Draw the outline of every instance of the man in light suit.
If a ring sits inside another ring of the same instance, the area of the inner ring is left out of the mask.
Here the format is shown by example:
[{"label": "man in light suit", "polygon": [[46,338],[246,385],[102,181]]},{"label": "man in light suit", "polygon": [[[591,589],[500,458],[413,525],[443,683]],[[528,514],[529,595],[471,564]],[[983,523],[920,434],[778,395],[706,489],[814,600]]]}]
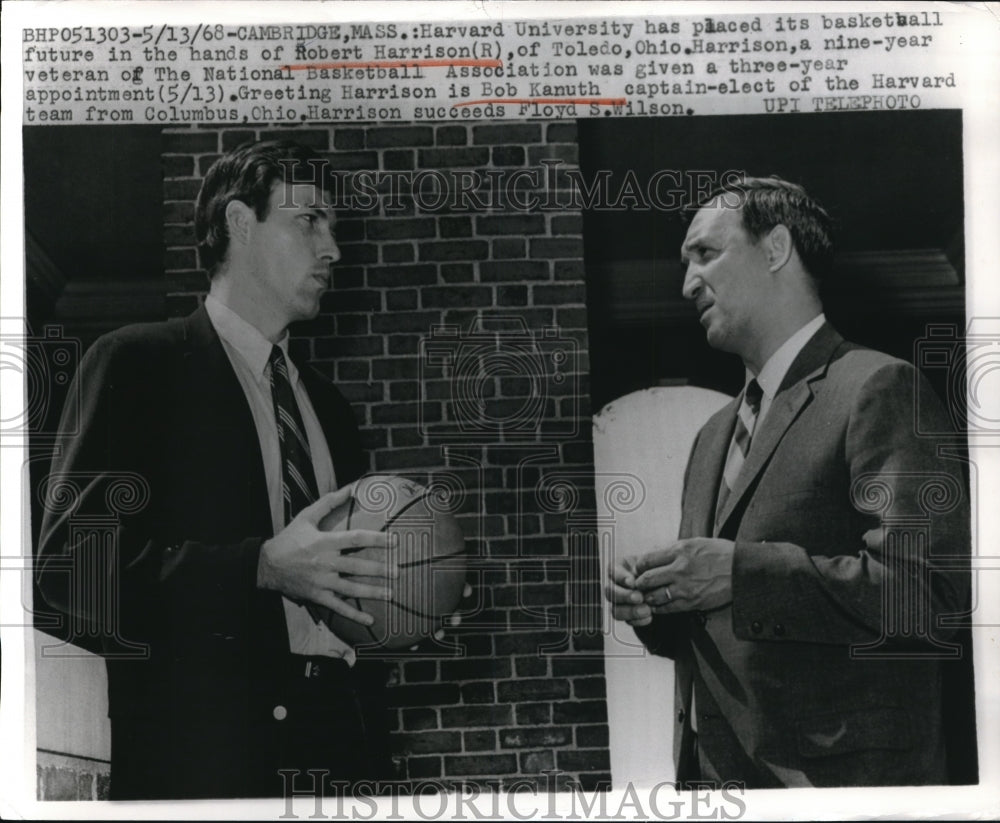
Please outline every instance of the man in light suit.
[{"label": "man in light suit", "polygon": [[[39,545],[39,586],[50,604],[73,618],[103,624],[102,649],[107,658],[112,735],[111,798],[280,797],[294,773],[294,789],[322,791],[311,782],[381,777],[388,759],[379,673],[364,673],[351,648],[314,617],[320,606],[367,625],[373,618],[350,605],[348,598],[387,598],[390,587],[357,583],[352,574],[390,579],[397,573],[392,563],[354,557],[349,550],[387,545],[385,533],[358,530],[333,534],[318,530],[321,517],[349,498],[352,482],[367,469],[351,408],[328,379],[289,356],[288,326],[316,316],[340,254],[319,157],[284,140],[244,146],[222,157],[207,174],[197,204],[196,227],[203,263],[210,272],[210,293],[204,305],[186,319],[125,327],[99,339],[85,356],[76,379],[81,405],[78,432],[66,421],[60,451],[53,463]],[[80,525],[107,516],[110,487],[121,480],[133,505],[122,507],[111,555],[80,531]]]},{"label": "man in light suit", "polygon": [[699,431],[687,467],[679,538],[614,562],[607,590],[616,617],[631,624],[650,651],[675,659],[677,724],[674,733],[678,781],[716,784],[734,780],[750,788],[823,786],[947,783],[942,712],[942,671],[957,652],[942,618],[967,608],[969,576],[962,566],[970,551],[968,493],[960,462],[938,455],[936,440],[917,435],[915,398],[921,398],[920,414],[937,432],[948,429],[945,413],[911,365],[846,341],[825,321],[817,285],[833,266],[829,216],[801,187],[775,178],[750,178],[713,193],[696,211],[681,250],[687,269],[682,293],[695,305],[711,346],[741,356],[747,372],[745,389]]}]

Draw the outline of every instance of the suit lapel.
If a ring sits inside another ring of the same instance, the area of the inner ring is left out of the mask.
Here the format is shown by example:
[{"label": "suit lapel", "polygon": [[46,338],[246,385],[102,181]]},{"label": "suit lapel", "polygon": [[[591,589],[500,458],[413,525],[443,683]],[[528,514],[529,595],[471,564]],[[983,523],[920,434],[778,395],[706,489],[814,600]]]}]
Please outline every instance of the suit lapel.
[{"label": "suit lapel", "polygon": [[704,535],[713,534],[715,507],[728,448],[734,430],[738,403],[734,401],[721,410],[708,421],[700,435],[698,447],[692,455],[692,465],[689,471],[685,494],[684,519],[681,529],[681,536]]},{"label": "suit lapel", "polygon": [[[754,433],[749,453],[735,484],[716,522],[714,534],[718,534],[769,461],[787,431],[813,397],[812,384],[824,376],[828,365],[835,352],[844,341],[830,325],[825,323],[810,340],[792,363],[766,416]],[[723,453],[728,452],[729,439],[724,444]]]},{"label": "suit lapel", "polygon": [[185,335],[185,384],[190,387],[190,400],[200,419],[198,430],[207,432],[211,442],[203,445],[210,450],[212,465],[229,478],[229,482],[216,484],[219,510],[237,513],[243,518],[242,528],[248,533],[270,535],[272,527],[265,475],[258,436],[249,404],[222,343],[212,324],[207,312],[203,306],[183,320]]}]

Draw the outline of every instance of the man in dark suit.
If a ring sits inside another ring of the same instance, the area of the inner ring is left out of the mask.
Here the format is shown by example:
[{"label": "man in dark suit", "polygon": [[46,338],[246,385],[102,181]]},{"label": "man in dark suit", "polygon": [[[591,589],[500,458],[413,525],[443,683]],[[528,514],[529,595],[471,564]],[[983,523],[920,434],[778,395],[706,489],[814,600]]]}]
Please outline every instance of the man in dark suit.
[{"label": "man in dark suit", "polygon": [[938,455],[936,440],[916,434],[915,398],[921,398],[920,414],[937,432],[947,429],[946,415],[910,364],[847,342],[824,320],[817,283],[833,266],[828,215],[801,187],[779,180],[750,178],[712,194],[695,213],[681,251],[687,270],[682,293],[694,303],[711,346],[739,355],[747,368],[746,386],[735,400],[709,420],[696,437],[686,472],[679,539],[614,562],[607,591],[617,618],[629,622],[650,651],[675,659],[677,721],[674,733],[678,781],[740,782],[749,788],[809,786],[928,784],[947,782],[942,715],[942,670],[957,651],[939,618],[961,612],[968,602],[968,576],[962,565],[970,552],[968,494],[960,463]]},{"label": "man in dark suit", "polygon": [[[387,598],[390,588],[356,582],[351,574],[391,579],[397,571],[390,563],[351,556],[349,549],[386,546],[386,534],[371,531],[321,532],[317,523],[350,496],[351,483],[367,469],[351,408],[327,378],[289,357],[288,326],[316,316],[339,254],[321,163],[312,152],[286,141],[250,144],[222,157],[207,173],[197,205],[196,227],[203,264],[210,272],[210,293],[203,306],[184,320],[129,326],[100,338],[88,352],[76,378],[82,408],[77,432],[65,434],[51,472],[39,546],[39,585],[47,601],[76,620],[107,624],[102,641],[107,660],[112,738],[111,791],[112,798],[280,796],[289,786],[310,791],[316,781],[382,777],[388,752],[378,676],[366,677],[351,648],[317,618],[325,608],[367,625],[373,619],[348,603],[348,598]],[[107,516],[111,494],[124,495],[112,547],[102,546],[87,536],[85,524]]]}]

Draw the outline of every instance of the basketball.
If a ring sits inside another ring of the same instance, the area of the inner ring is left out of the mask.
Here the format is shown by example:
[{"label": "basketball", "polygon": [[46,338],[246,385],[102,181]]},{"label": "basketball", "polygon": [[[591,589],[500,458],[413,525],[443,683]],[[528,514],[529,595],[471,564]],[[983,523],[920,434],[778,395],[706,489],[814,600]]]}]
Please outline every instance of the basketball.
[{"label": "basketball", "polygon": [[442,619],[454,612],[461,599],[466,577],[465,539],[457,521],[434,491],[403,477],[386,475],[369,475],[358,480],[352,498],[325,516],[318,525],[322,531],[341,531],[359,529],[388,532],[390,536],[388,549],[367,547],[355,551],[358,556],[379,560],[388,555],[399,567],[399,577],[393,580],[371,577],[353,577],[359,582],[382,587],[389,585],[394,593],[391,600],[347,598],[350,605],[372,616],[375,623],[366,626],[327,610],[326,623],[337,636],[358,648],[404,649],[431,635],[444,625]]}]

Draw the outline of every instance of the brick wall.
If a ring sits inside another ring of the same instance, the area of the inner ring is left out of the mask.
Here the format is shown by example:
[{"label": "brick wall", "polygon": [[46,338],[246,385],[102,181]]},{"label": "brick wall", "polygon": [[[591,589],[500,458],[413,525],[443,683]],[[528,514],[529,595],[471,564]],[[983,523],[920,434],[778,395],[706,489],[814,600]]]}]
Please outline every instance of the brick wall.
[{"label": "brick wall", "polygon": [[[524,779],[555,768],[590,788],[609,776],[596,562],[582,225],[578,207],[522,209],[497,196],[518,168],[540,174],[537,196],[565,194],[564,170],[577,167],[576,124],[535,122],[281,128],[171,129],[163,132],[166,268],[169,313],[181,316],[194,308],[207,287],[193,242],[193,202],[206,169],[223,152],[249,139],[290,136],[313,147],[341,171],[438,172],[449,187],[460,187],[462,171],[492,172],[494,200],[487,209],[452,196],[442,208],[429,208],[432,197],[402,195],[395,202],[383,184],[376,208],[343,212],[337,227],[342,256],[318,318],[293,330],[293,349],[322,368],[353,403],[374,470],[403,473],[444,467],[465,490],[460,511],[472,558],[470,579],[475,585],[462,625],[448,633],[449,647],[424,647],[426,655],[394,664],[389,698],[399,778]],[[533,190],[531,179],[520,178],[521,200]],[[546,174],[545,162],[562,164],[557,174]]]}]

